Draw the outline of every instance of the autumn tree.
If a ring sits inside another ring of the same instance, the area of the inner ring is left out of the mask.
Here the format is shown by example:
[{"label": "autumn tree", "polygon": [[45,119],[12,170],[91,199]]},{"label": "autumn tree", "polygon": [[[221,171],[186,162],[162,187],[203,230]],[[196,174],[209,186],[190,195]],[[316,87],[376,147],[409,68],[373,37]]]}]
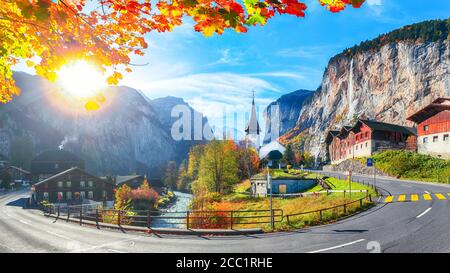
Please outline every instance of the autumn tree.
[{"label": "autumn tree", "polygon": [[180,191],[186,192],[190,190],[190,186],[192,182],[192,179],[188,172],[187,161],[185,160],[183,160],[179,167],[178,174],[177,185],[177,189]]},{"label": "autumn tree", "polygon": [[152,188],[150,186],[146,178],[141,185],[136,189],[131,190],[131,197],[133,201],[134,208],[140,210],[138,209],[145,210],[154,208],[157,206],[157,202],[159,197],[159,194]]},{"label": "autumn tree", "polygon": [[229,191],[233,185],[237,183],[239,179],[237,175],[238,171],[238,166],[235,151],[236,146],[233,141],[224,141],[214,140],[205,146],[204,154],[201,159],[199,176],[196,182],[202,185],[210,192],[223,193]]},{"label": "autumn tree", "polygon": [[295,162],[295,153],[293,147],[294,146],[290,143],[289,142],[286,146],[286,149],[283,155],[283,156],[282,160],[287,164],[292,166]]},{"label": "autumn tree", "polygon": [[132,196],[131,191],[133,190],[126,184],[119,187],[115,190],[115,201],[114,208],[117,210],[131,210],[133,209]]},{"label": "autumn tree", "polygon": [[199,171],[200,164],[200,160],[203,154],[204,149],[204,145],[196,145],[190,149],[188,160],[187,172],[193,181],[197,180]]},{"label": "autumn tree", "polygon": [[167,165],[164,178],[164,185],[169,188],[171,189],[175,189],[177,184],[178,174],[177,165],[176,167],[176,162],[172,161],[170,161]]},{"label": "autumn tree", "polygon": [[[131,55],[143,55],[143,51],[147,46],[144,36],[150,32],[167,32],[182,24],[189,16],[194,22],[194,29],[206,36],[223,33],[225,29],[231,29],[237,32],[247,32],[248,26],[263,25],[276,14],[288,14],[300,17],[305,15],[306,5],[298,0],[245,0],[241,3],[231,0],[154,0],[140,0],[4,0],[0,6],[0,78],[0,101],[6,103],[20,93],[12,77],[11,67],[22,60],[35,69],[36,73],[51,81],[57,80],[57,72],[64,64],[79,60],[84,60],[94,64],[104,72],[108,71],[108,84],[117,84],[124,71],[131,72]],[[341,11],[347,6],[360,7],[365,0],[317,0],[331,12]]]},{"label": "autumn tree", "polygon": [[245,143],[241,143],[239,146],[236,154],[238,166],[238,176],[241,180],[250,178],[253,175],[258,172],[259,164],[259,157],[258,153],[254,148],[245,146]]}]

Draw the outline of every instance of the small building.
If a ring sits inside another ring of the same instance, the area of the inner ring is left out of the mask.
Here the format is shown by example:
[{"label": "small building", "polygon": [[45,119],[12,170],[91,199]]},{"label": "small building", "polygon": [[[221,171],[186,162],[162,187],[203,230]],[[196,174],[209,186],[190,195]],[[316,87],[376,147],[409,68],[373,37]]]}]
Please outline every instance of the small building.
[{"label": "small building", "polygon": [[127,185],[132,188],[135,189],[141,186],[143,183],[145,179],[145,177],[140,175],[131,175],[129,176],[117,176],[115,179],[115,183],[117,187],[119,187],[126,184]]},{"label": "small building", "polygon": [[88,173],[85,171],[77,167],[73,167],[39,182],[33,186],[34,191],[33,195],[33,199],[38,202],[45,200],[51,203],[59,203],[74,204],[83,202],[84,199],[95,201],[109,201],[114,200],[114,183],[107,181]]},{"label": "small building", "polygon": [[281,167],[281,160],[283,156],[286,149],[286,148],[277,141],[272,141],[272,142],[260,148],[259,154],[260,160],[265,160],[267,161],[267,165],[271,168],[277,168]]},{"label": "small building", "polygon": [[434,101],[422,109],[407,118],[407,120],[412,121],[417,125],[418,138],[417,140],[418,152],[422,154],[426,154],[434,156],[439,156],[445,159],[450,159],[450,98],[439,98]]},{"label": "small building", "polygon": [[3,171],[6,171],[10,175],[12,180],[16,185],[27,186],[31,183],[31,174],[30,172],[18,167],[14,166],[9,166],[3,169]]},{"label": "small building", "polygon": [[31,166],[30,170],[32,178],[35,182],[41,181],[45,179],[60,173],[73,167],[77,167],[81,169],[85,169],[85,162],[77,156],[69,151],[63,150],[50,150],[52,151],[47,151],[40,154],[38,156],[31,160]]},{"label": "small building", "polygon": [[333,130],[328,132],[325,141],[327,148],[327,154],[332,164],[337,164],[347,159],[361,157],[368,157],[379,151],[388,150],[407,150],[416,151],[416,129],[397,125],[370,120],[358,119],[354,126],[344,126],[338,131]]}]

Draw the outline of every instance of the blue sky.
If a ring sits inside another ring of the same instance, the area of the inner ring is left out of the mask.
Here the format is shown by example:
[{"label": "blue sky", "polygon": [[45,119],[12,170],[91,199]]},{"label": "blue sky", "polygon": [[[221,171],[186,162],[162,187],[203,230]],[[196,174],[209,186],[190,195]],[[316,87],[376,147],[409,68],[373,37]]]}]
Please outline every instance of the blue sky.
[{"label": "blue sky", "polygon": [[430,19],[448,18],[450,13],[450,0],[369,0],[359,9],[349,8],[340,13],[334,14],[327,11],[315,0],[304,0],[308,7],[305,18],[299,18],[287,15],[277,16],[269,21],[264,27],[257,26],[250,28],[247,34],[240,34],[227,30],[223,35],[206,38],[201,34],[194,31],[192,21],[186,19],[186,24],[169,33],[147,35],[149,46],[144,57],[134,58],[133,63],[150,63],[145,66],[133,68],[134,72],[127,75],[121,83],[143,91],[150,98],[169,96],[181,97],[208,116],[212,125],[216,127],[222,127],[222,114],[227,113],[228,127],[233,127],[232,114],[237,111],[239,130],[243,128],[245,121],[245,112],[250,111],[251,91],[256,90],[256,101],[260,111],[269,103],[284,94],[299,89],[308,89],[315,90],[320,84],[324,69],[330,58],[344,49],[381,34],[408,24]]}]

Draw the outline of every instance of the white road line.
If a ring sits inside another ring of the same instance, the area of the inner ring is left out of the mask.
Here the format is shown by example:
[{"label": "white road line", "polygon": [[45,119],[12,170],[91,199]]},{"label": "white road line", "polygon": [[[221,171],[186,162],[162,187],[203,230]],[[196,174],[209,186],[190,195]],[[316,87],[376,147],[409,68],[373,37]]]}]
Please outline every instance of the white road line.
[{"label": "white road line", "polygon": [[135,239],[141,239],[144,237],[140,236],[135,236],[137,237],[134,237],[127,239],[116,241],[111,242],[100,245],[95,246],[83,249],[79,249],[76,251],[81,252],[86,252],[101,248],[105,248],[106,247],[111,246],[125,242],[137,240]]},{"label": "white road line", "polygon": [[344,244],[332,247],[327,248],[314,251],[308,252],[309,253],[316,253],[323,252],[335,249],[344,247],[355,244],[366,240],[364,239],[360,239],[358,240]]},{"label": "white road line", "polygon": [[423,191],[427,194],[429,194],[431,193],[427,191]]},{"label": "white road line", "polygon": [[26,225],[32,226],[31,225],[29,222],[22,220],[17,220],[20,222]]},{"label": "white road line", "polygon": [[106,248],[106,250],[117,253],[128,253],[126,252],[117,250],[108,248],[107,250]]},{"label": "white road line", "polygon": [[416,217],[417,219],[423,216],[427,213],[433,208],[431,207],[427,209],[423,212],[417,216]]},{"label": "white road line", "polygon": [[47,233],[54,236],[67,240],[72,241],[76,241],[72,239],[63,235],[58,234],[50,231],[46,231],[46,233]]}]

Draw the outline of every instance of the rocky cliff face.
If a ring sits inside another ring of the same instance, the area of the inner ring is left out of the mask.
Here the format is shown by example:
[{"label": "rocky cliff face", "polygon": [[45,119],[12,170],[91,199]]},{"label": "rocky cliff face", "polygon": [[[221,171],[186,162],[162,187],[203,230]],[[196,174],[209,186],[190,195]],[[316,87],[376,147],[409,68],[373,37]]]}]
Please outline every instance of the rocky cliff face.
[{"label": "rocky cliff face", "polygon": [[[309,90],[305,90],[301,89],[282,96],[277,100],[269,105],[264,111],[265,122],[266,120],[264,143],[266,144],[271,141],[272,130],[278,130],[280,135],[285,134],[295,126],[304,102],[314,94],[314,92]],[[272,127],[272,117],[274,117],[279,121],[279,125],[277,126],[274,124]],[[272,113],[272,111],[278,111],[278,113]],[[276,117],[277,114],[279,118]],[[278,110],[275,109],[278,107]]]},{"label": "rocky cliff face", "polygon": [[[170,134],[170,124],[162,123],[166,112],[156,111],[149,100],[136,90],[126,87],[115,87],[105,91],[106,101],[99,111],[88,112],[84,110],[82,104],[78,105],[76,101],[67,101],[54,90],[54,86],[38,77],[22,73],[15,73],[16,84],[22,89],[22,94],[9,104],[0,107],[0,153],[10,155],[11,142],[18,136],[27,135],[31,137],[34,145],[34,154],[50,149],[62,148],[73,152],[85,160],[87,169],[98,174],[112,174],[147,173],[153,177],[160,175],[161,168],[170,160],[179,160],[186,156],[185,152],[192,143],[177,142],[173,140]],[[163,98],[159,103],[162,108],[165,102]]]},{"label": "rocky cliff face", "polygon": [[400,42],[382,46],[379,50],[360,53],[352,57],[344,57],[337,58],[330,62],[324,74],[322,84],[306,107],[302,107],[297,124],[297,130],[305,135],[305,149],[320,157],[323,151],[322,145],[326,131],[334,127],[350,124],[355,118],[362,117],[395,124],[413,126],[406,118],[438,97],[450,97],[449,61],[450,53],[449,40],[437,42],[417,43]]}]

